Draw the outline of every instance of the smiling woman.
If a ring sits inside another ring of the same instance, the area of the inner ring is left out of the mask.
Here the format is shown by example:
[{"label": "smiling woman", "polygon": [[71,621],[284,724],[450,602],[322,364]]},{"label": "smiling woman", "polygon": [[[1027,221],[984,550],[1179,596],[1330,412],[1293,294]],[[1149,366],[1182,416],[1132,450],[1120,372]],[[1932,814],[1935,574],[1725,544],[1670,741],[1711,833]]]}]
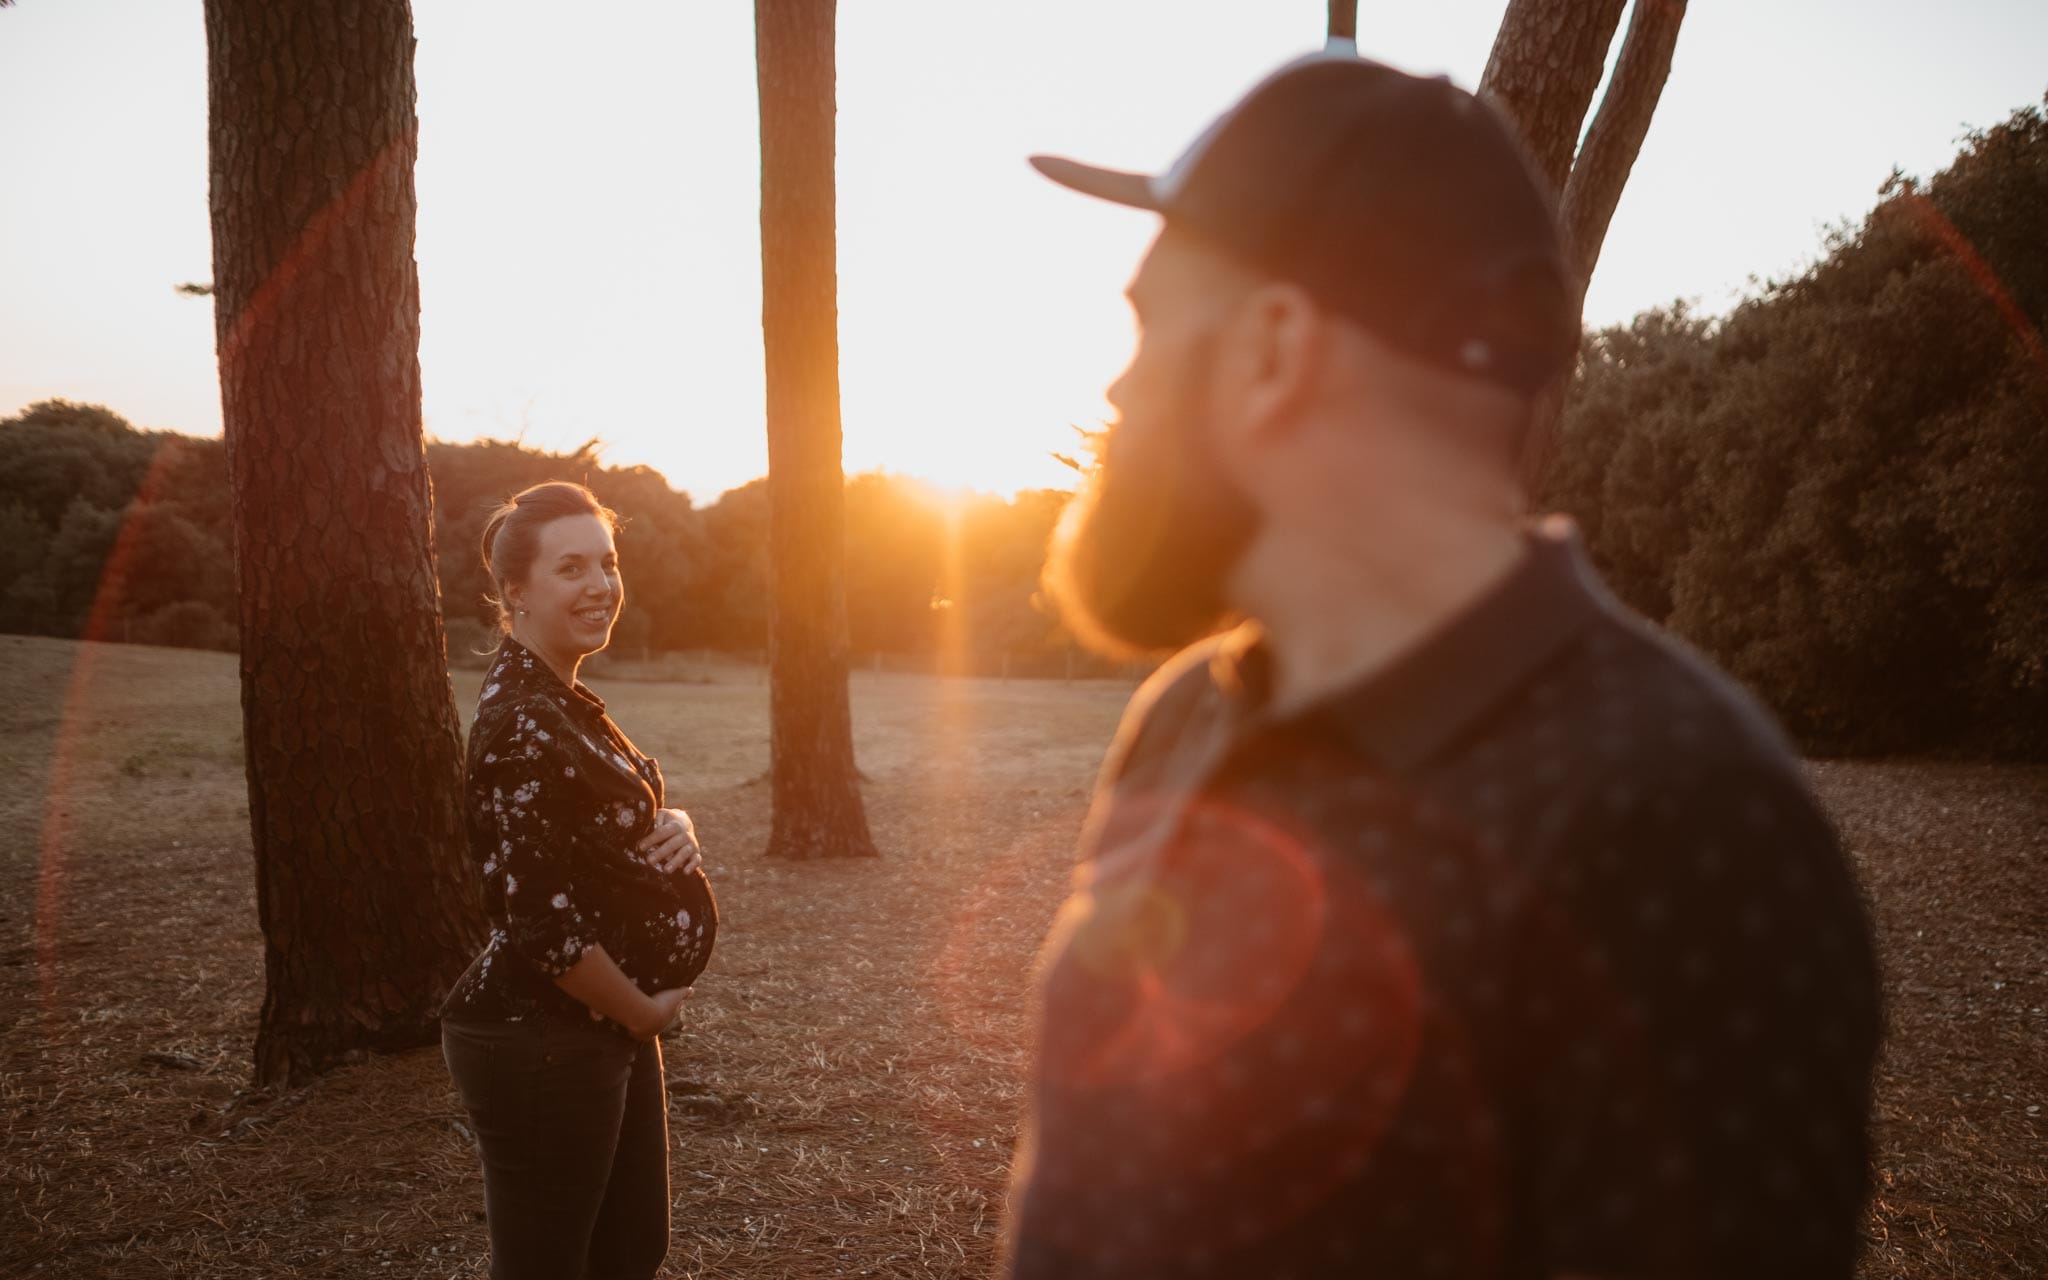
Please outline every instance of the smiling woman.
[{"label": "smiling woman", "polygon": [[531,487],[498,508],[486,525],[482,540],[483,558],[498,592],[491,600],[498,610],[501,630],[518,636],[571,686],[582,657],[606,647],[611,626],[623,606],[624,590],[613,533],[619,517],[580,485],[556,482]]},{"label": "smiling woman", "polygon": [[668,1197],[664,1083],[658,1035],[674,1022],[715,941],[717,913],[688,814],[668,807],[659,764],[636,748],[576,676],[582,658],[605,647],[625,598],[611,512],[581,485],[557,482],[525,489],[494,513],[481,539],[505,638],[484,682],[468,746],[466,794],[470,849],[482,872],[491,937],[443,1006],[443,1050],[482,1149],[493,1276],[652,1276],[668,1248]]}]

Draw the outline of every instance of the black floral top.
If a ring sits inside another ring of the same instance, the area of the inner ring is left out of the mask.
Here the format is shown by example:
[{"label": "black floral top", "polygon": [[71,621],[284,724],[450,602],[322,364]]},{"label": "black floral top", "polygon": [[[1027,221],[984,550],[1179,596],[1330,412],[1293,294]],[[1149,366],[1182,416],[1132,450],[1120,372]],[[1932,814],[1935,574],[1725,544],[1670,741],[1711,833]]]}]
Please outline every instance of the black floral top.
[{"label": "black floral top", "polygon": [[444,1003],[443,1015],[517,1021],[543,1011],[595,1018],[600,1016],[553,983],[597,943],[647,993],[693,982],[708,960],[717,927],[716,903],[702,870],[683,875],[661,871],[642,859],[637,848],[665,801],[664,780],[655,760],[636,749],[605,712],[603,701],[579,683],[571,689],[537,655],[507,636],[484,682],[467,752],[467,827],[470,850],[481,866],[491,938]]}]

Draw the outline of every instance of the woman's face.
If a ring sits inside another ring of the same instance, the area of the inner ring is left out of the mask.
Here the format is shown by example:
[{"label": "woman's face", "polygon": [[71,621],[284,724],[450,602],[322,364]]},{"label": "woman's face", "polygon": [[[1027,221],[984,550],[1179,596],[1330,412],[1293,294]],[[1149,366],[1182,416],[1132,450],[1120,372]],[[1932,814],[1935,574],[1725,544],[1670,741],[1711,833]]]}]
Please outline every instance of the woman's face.
[{"label": "woman's face", "polygon": [[623,606],[624,590],[610,525],[596,515],[558,517],[539,528],[537,554],[525,582],[508,588],[515,610],[515,630],[529,646],[552,658],[579,658],[606,648],[611,630]]}]

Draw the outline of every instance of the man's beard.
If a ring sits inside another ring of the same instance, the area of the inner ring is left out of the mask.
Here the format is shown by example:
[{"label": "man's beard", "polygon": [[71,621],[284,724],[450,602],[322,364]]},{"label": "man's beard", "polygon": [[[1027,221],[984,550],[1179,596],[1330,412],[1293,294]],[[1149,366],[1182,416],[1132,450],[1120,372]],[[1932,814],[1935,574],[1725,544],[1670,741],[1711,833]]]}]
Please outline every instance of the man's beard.
[{"label": "man's beard", "polygon": [[1104,451],[1083,487],[1066,508],[1053,539],[1041,582],[1064,622],[1086,648],[1118,659],[1180,648],[1218,629],[1228,617],[1227,579],[1257,528],[1256,508],[1222,470],[1210,441],[1202,383],[1211,367],[1205,346],[1184,366],[1188,372],[1168,423],[1147,424],[1150,437],[1142,454],[1126,453],[1112,469]]}]

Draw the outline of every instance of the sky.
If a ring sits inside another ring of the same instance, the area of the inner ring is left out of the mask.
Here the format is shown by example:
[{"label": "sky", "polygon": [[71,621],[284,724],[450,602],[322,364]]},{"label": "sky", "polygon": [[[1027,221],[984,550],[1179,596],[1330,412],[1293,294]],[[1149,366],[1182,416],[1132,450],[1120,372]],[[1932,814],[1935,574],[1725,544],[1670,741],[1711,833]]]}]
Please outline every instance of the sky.
[{"label": "sky", "polygon": [[[420,128],[418,237],[425,431],[437,439],[511,438],[563,451],[599,437],[608,463],[653,465],[702,502],[766,470],[759,318],[758,167],[751,10],[746,0],[414,0]],[[1000,493],[1072,482],[1051,456],[1109,415],[1101,394],[1128,357],[1134,333],[1121,291],[1156,226],[1150,216],[1073,196],[1035,176],[1023,157],[1043,150],[1130,169],[1163,169],[1217,112],[1279,62],[1321,45],[1325,0],[1039,0],[1027,5],[935,0],[844,0],[839,7],[839,255],[845,465]],[[2048,2],[2032,0],[1706,0],[1690,5],[1667,88],[1588,291],[1587,322],[1601,326],[1682,297],[1711,314],[1814,259],[1827,227],[1862,216],[1893,167],[1925,177],[1948,163],[1966,129],[1992,125],[2048,91]],[[0,416],[51,396],[107,405],[140,426],[217,435],[220,419],[211,300],[175,293],[175,285],[210,279],[204,35],[200,0],[20,0],[0,16]],[[1475,86],[1506,0],[1360,0],[1361,53]]]}]

